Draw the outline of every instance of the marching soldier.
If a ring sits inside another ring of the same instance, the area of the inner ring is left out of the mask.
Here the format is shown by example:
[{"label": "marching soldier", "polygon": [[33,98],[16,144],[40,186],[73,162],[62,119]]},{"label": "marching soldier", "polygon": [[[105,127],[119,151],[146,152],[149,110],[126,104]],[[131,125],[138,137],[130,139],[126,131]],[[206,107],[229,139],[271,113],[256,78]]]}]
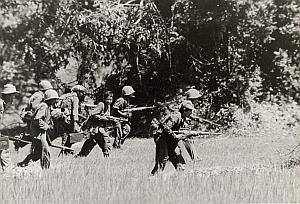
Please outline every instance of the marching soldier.
[{"label": "marching soldier", "polygon": [[[130,108],[130,100],[135,97],[134,96],[135,90],[130,86],[124,86],[122,89],[122,96],[116,100],[113,106],[113,116],[125,119],[129,120],[128,119],[133,115],[129,112],[124,112],[124,110]],[[130,133],[131,129],[129,122],[122,122],[118,121],[116,122],[115,133],[115,138],[114,142],[113,147],[118,148],[120,148],[121,144],[123,144],[125,140],[129,133]]]},{"label": "marching soldier", "polygon": [[[60,98],[61,103],[60,107],[64,116],[64,121],[56,123],[55,124],[57,130],[59,135],[62,136],[62,145],[67,147],[71,147],[72,145],[71,141],[70,140],[70,133],[80,132],[79,119],[80,104],[84,101],[86,90],[87,92],[86,88],[81,85],[75,85],[75,86],[71,88],[71,92],[69,93],[63,94]],[[66,150],[63,152],[66,154],[71,153],[70,151]]]},{"label": "marching soldier", "polygon": [[32,95],[29,99],[29,101],[26,108],[24,110],[22,114],[22,119],[23,117],[25,121],[24,122],[30,123],[33,115],[40,103],[43,101],[44,97],[44,93],[49,89],[53,89],[52,84],[47,80],[42,80],[39,84],[39,90],[33,94]]},{"label": "marching soldier", "polygon": [[30,161],[35,161],[40,160],[41,166],[44,170],[50,167],[50,152],[48,143],[49,139],[48,136],[49,132],[53,129],[53,125],[51,117],[51,109],[55,108],[57,101],[59,97],[57,92],[51,88],[45,92],[44,97],[44,102],[39,104],[36,111],[33,116],[33,119],[30,126],[30,135],[32,139],[31,152],[22,162],[18,163],[18,166],[23,167],[27,166]]},{"label": "marching soldier", "polygon": [[[30,128],[30,125],[33,118],[33,116],[37,109],[40,103],[42,103],[44,99],[44,94],[46,90],[53,89],[53,88],[52,84],[47,80],[41,80],[41,81],[39,84],[39,89],[37,92],[33,93],[29,99],[27,106],[22,110],[21,117],[23,121],[27,124],[27,129],[29,132]],[[15,148],[17,150],[22,147],[26,145],[26,143],[18,142],[14,142]]]},{"label": "marching soldier", "polygon": [[177,171],[183,171],[184,167],[185,161],[178,146],[179,141],[184,138],[183,135],[177,135],[172,131],[177,131],[185,126],[186,119],[191,116],[192,112],[193,112],[194,108],[193,104],[189,101],[182,103],[179,112],[174,112],[172,113],[167,111],[167,108],[162,109],[162,113],[156,118],[151,122],[150,133],[154,138],[156,144],[156,148],[155,165],[150,174],[154,175],[159,171],[163,171],[168,160],[170,160]]},{"label": "marching soldier", "polygon": [[109,157],[110,146],[109,128],[113,125],[114,121],[111,121],[104,117],[106,116],[110,116],[111,114],[111,106],[113,99],[113,94],[111,91],[107,91],[104,95],[104,102],[100,102],[95,109],[94,109],[89,113],[91,114],[89,118],[82,128],[84,130],[89,129],[90,133],[90,138],[86,140],[82,147],[80,151],[76,156],[77,157],[83,157],[88,156],[88,155],[92,150],[95,146],[97,143],[102,150],[104,158],[105,157]]},{"label": "marching soldier", "polygon": [[[16,92],[16,87],[14,85],[10,84],[6,84],[2,92],[3,101],[0,97],[0,120],[2,124],[3,114],[6,107],[13,104],[14,95],[19,92],[17,90]],[[9,149],[0,149],[0,163],[2,170],[5,170],[12,167],[13,166],[12,163],[10,156]],[[1,138],[1,133],[0,136]]]},{"label": "marching soldier", "polygon": [[[182,103],[185,103],[189,101],[195,106],[195,105],[197,101],[200,97],[201,96],[198,90],[193,88],[190,88],[186,93],[186,100]],[[191,159],[194,160],[196,156],[195,155],[196,151],[195,150],[194,144],[192,139],[186,139],[181,141],[183,142],[183,143]]]}]

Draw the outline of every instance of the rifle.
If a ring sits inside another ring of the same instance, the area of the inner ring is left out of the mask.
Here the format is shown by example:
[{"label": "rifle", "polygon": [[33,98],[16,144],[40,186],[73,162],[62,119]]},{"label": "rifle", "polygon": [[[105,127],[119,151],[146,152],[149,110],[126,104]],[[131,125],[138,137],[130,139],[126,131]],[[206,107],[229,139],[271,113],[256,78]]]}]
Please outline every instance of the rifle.
[{"label": "rifle", "polygon": [[128,119],[122,118],[111,116],[107,116],[109,115],[105,116],[101,116],[100,119],[101,120],[102,119],[110,121],[117,121],[124,122],[128,122]]},{"label": "rifle", "polygon": [[127,112],[131,112],[140,111],[152,109],[156,108],[156,106],[153,106],[149,107],[138,107],[125,109],[122,111]]},{"label": "rifle", "polygon": [[221,135],[221,133],[215,133],[211,132],[199,131],[183,130],[178,130],[180,131],[173,131],[173,133],[178,134],[183,134],[184,136],[185,137],[179,139],[187,139],[191,137],[200,137],[200,138],[204,135]]},{"label": "rifle", "polygon": [[[29,141],[21,139],[17,137],[7,136],[3,135],[4,137],[8,137],[9,140],[13,141],[22,142],[27,144],[31,144],[32,142],[33,141]],[[64,146],[52,144],[51,141],[49,145],[51,147],[58,148],[64,150],[76,151],[74,149]]]},{"label": "rifle", "polygon": [[85,108],[93,108],[97,107],[97,105],[84,103],[81,103],[81,106]]},{"label": "rifle", "polygon": [[206,119],[200,117],[194,116],[192,117],[191,118],[191,119],[196,120],[202,121],[216,126],[219,127],[223,127],[221,125]]}]

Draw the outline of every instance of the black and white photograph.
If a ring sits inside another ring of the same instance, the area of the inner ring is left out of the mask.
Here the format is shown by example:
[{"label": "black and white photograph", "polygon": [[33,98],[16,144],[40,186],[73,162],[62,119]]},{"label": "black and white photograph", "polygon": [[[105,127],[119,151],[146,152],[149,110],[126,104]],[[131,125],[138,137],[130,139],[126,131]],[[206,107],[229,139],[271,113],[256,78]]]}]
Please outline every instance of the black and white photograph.
[{"label": "black and white photograph", "polygon": [[126,204],[266,203],[300,203],[300,0],[0,0],[0,204]]}]

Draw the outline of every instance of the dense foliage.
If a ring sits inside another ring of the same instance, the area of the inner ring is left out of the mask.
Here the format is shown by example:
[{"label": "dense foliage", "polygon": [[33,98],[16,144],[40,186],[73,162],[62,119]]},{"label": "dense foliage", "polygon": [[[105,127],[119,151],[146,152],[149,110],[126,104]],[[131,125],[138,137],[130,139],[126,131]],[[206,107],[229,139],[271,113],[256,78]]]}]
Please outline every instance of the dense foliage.
[{"label": "dense foliage", "polygon": [[[202,91],[202,115],[207,118],[226,120],[231,113],[229,107],[234,103],[248,112],[250,100],[280,102],[284,100],[299,102],[300,50],[300,4],[298,0],[172,0],[156,1],[146,0],[125,2],[109,0],[26,0],[3,0],[0,4],[0,44],[1,50],[0,59],[1,85],[12,80],[23,92],[31,79],[51,78],[60,83],[65,83],[75,80],[88,87],[91,92],[95,93],[110,89],[119,94],[121,86],[128,84],[133,86],[137,91],[137,103],[150,104],[158,100],[163,100],[168,96],[173,96],[183,91],[189,86],[194,86]],[[60,73],[67,70],[65,74]]]}]

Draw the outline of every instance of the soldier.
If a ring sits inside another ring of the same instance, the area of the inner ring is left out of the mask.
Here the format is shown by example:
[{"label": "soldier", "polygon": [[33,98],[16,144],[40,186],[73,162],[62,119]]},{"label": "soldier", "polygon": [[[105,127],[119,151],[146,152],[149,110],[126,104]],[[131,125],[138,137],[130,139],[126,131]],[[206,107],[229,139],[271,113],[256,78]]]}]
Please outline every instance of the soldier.
[{"label": "soldier", "polygon": [[[130,99],[134,98],[134,96],[135,90],[130,86],[124,86],[122,89],[122,96],[116,100],[113,106],[113,116],[129,120],[132,115],[130,112],[124,112],[124,110],[130,108]],[[118,121],[116,122],[115,133],[115,138],[113,146],[115,148],[120,148],[121,144],[123,144],[125,140],[129,133],[130,133],[131,129],[129,122],[122,122]]]},{"label": "soldier", "polygon": [[[71,147],[72,145],[70,139],[70,133],[79,132],[80,132],[79,119],[80,104],[84,101],[86,90],[86,88],[81,85],[76,85],[72,88],[70,93],[63,94],[60,98],[61,103],[60,107],[64,116],[64,121],[60,121],[57,123],[55,123],[55,125],[59,135],[62,136],[62,145],[67,147]],[[68,150],[65,150],[64,153],[67,154],[72,153]]]},{"label": "soldier", "polygon": [[170,160],[177,171],[183,171],[185,162],[184,158],[182,157],[180,149],[178,147],[178,142],[183,139],[183,135],[177,135],[172,131],[176,131],[185,126],[186,119],[191,116],[192,112],[194,108],[193,104],[189,101],[182,103],[179,112],[168,112],[166,108],[162,109],[163,113],[159,113],[161,114],[151,122],[150,133],[154,138],[156,145],[156,150],[155,165],[150,174],[154,175],[159,171],[163,171],[168,160]]},{"label": "soldier", "polygon": [[57,101],[59,97],[57,92],[51,88],[45,92],[44,97],[44,102],[39,104],[36,111],[33,116],[33,119],[30,125],[30,135],[32,139],[31,152],[22,162],[18,163],[18,166],[23,167],[27,166],[30,161],[35,161],[40,160],[41,166],[44,170],[50,167],[50,152],[48,143],[49,139],[48,136],[49,132],[53,129],[53,125],[51,117],[51,110],[55,108]]},{"label": "soldier", "polygon": [[[13,104],[14,95],[19,92],[17,90],[16,92],[16,87],[14,85],[10,84],[6,84],[4,87],[3,91],[0,93],[2,93],[3,101],[0,97],[0,120],[2,124],[3,114],[6,107]],[[10,156],[9,149],[0,149],[0,163],[2,170],[5,170],[12,167],[13,166],[12,163]],[[1,133],[0,136],[1,138]]]},{"label": "soldier", "polygon": [[[200,97],[201,96],[198,90],[193,88],[190,88],[186,93],[186,100],[182,103],[187,103],[185,102],[190,101],[195,107],[195,105],[197,101]],[[195,150],[194,143],[192,139],[186,139],[182,140],[182,141],[191,159],[194,160],[196,156],[195,155]]]},{"label": "soldier", "polygon": [[[53,88],[52,84],[47,80],[41,80],[41,82],[39,84],[39,89],[37,92],[33,93],[29,99],[27,106],[22,110],[21,117],[23,121],[27,124],[27,131],[31,130],[30,129],[30,125],[33,118],[33,116],[37,109],[39,105],[44,99],[44,94],[46,90],[53,89]],[[25,146],[26,144],[27,143],[18,142],[14,142],[15,148],[17,150],[20,148]],[[21,138],[25,140],[26,140],[26,137]]]},{"label": "soldier", "polygon": [[106,119],[102,116],[110,116],[111,114],[111,106],[113,99],[113,93],[110,91],[108,91],[104,93],[104,103],[100,102],[95,109],[93,109],[90,113],[91,115],[87,121],[87,123],[83,126],[82,130],[89,129],[90,131],[90,138],[86,140],[82,147],[80,151],[76,156],[85,157],[90,153],[95,146],[97,143],[102,150],[104,158],[105,157],[109,157],[110,146],[109,145],[110,141],[109,134],[109,129],[113,124],[114,126],[113,121],[110,121]]}]

